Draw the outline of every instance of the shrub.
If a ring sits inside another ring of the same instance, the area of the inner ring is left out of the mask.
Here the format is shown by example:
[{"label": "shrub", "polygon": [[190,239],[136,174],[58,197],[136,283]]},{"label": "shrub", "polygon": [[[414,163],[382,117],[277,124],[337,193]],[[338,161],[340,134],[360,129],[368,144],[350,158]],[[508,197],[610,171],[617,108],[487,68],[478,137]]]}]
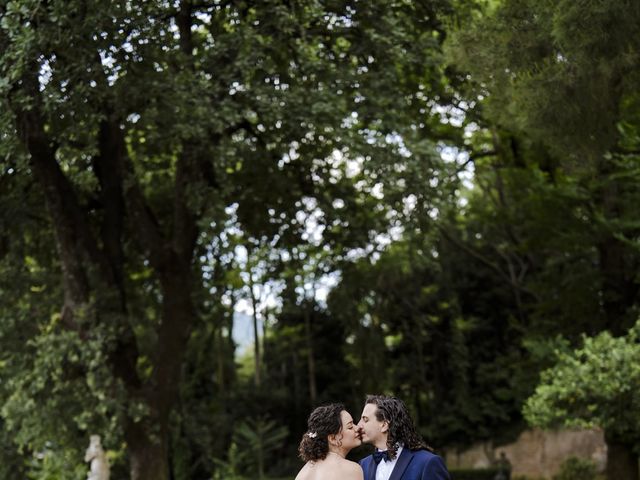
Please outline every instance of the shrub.
[{"label": "shrub", "polygon": [[596,476],[596,466],[592,461],[575,457],[569,457],[561,466],[559,473],[553,477],[553,480],[595,480]]}]

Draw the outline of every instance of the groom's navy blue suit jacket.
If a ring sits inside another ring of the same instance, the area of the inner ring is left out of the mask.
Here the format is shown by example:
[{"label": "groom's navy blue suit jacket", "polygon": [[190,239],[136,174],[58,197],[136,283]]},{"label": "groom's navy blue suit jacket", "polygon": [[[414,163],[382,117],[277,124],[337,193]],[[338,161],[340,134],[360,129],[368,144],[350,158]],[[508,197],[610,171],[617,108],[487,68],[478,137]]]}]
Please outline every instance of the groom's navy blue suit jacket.
[{"label": "groom's navy blue suit jacket", "polygon": [[[404,448],[400,454],[389,480],[450,480],[450,477],[442,458],[426,450],[411,450]],[[377,466],[371,454],[359,462],[364,472],[364,480],[375,480],[375,475]]]}]

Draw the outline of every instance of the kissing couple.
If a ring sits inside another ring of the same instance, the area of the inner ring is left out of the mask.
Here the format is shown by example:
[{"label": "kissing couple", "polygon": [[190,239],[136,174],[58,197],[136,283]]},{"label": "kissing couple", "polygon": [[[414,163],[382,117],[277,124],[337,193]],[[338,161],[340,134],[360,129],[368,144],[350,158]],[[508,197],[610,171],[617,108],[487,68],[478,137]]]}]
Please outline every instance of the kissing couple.
[{"label": "kissing couple", "polygon": [[[435,454],[418,433],[404,403],[395,397],[380,395],[368,395],[359,422],[355,424],[352,417],[342,404],[334,403],[318,407],[310,414],[307,424],[307,431],[303,436],[299,446],[299,455],[306,462],[294,480],[450,480],[449,474],[441,457]],[[359,464],[346,459],[347,453],[363,443],[370,444],[376,447],[375,452],[361,460]]]}]

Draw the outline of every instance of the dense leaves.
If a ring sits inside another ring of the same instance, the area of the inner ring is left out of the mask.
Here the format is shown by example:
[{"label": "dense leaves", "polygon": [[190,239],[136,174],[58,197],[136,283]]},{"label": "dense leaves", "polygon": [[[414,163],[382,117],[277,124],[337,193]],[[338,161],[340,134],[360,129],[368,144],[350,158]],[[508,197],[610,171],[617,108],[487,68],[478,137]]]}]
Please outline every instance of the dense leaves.
[{"label": "dense leaves", "polygon": [[610,333],[604,332],[595,337],[585,337],[583,345],[575,350],[564,349],[556,351],[557,361],[553,367],[543,372],[540,385],[536,389],[535,395],[527,401],[525,413],[532,424],[543,426],[551,426],[559,423],[571,426],[600,426],[619,439],[624,439],[629,443],[637,444],[640,438],[640,427],[638,423],[638,413],[639,401],[638,397],[640,346],[638,335],[640,326],[636,325],[625,337],[612,337]]},{"label": "dense leaves", "polygon": [[[224,419],[236,400],[228,391],[235,388],[231,315],[240,290],[254,292],[253,261],[248,262],[248,283],[239,272],[238,247],[244,246],[249,255],[271,248],[294,253],[324,246],[336,260],[355,248],[365,248],[375,236],[389,228],[388,214],[399,206],[380,202],[383,174],[405,155],[399,134],[413,127],[419,91],[420,103],[443,87],[437,59],[443,30],[438,16],[446,11],[446,3],[376,2],[208,2],[42,2],[33,0],[0,2],[0,68],[2,163],[3,226],[15,226],[9,239],[3,231],[3,267],[9,279],[30,264],[31,269],[3,291],[3,355],[2,416],[18,447],[35,451],[58,448],[47,444],[53,438],[78,455],[89,432],[101,432],[107,445],[125,445],[118,469],[128,462],[131,478],[162,480],[174,469],[182,475],[209,475],[213,467],[208,448],[231,440],[232,422],[225,422],[219,439],[211,435],[217,416],[200,431],[200,418],[213,408]],[[28,221],[33,210],[40,212],[41,226]],[[229,417],[245,416],[238,408]]]},{"label": "dense leaves", "polygon": [[610,451],[607,467],[608,477],[638,478],[637,454],[640,449],[639,399],[640,371],[638,367],[640,358],[639,323],[631,329],[627,336],[613,337],[608,331],[593,337],[585,337],[582,346],[574,350],[565,349],[556,351],[557,360],[555,365],[542,373],[541,382],[534,394],[525,404],[524,412],[531,424],[541,426],[565,425],[575,427],[598,427],[604,429]]}]

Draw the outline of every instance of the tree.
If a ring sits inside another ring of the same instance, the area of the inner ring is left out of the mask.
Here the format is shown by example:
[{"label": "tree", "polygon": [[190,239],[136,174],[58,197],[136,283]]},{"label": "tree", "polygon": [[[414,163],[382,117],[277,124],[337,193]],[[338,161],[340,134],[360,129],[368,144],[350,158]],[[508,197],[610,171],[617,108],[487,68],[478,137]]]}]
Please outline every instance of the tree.
[{"label": "tree", "polygon": [[[367,162],[366,176],[372,179],[399,155],[399,147],[387,135],[410,127],[413,95],[423,79],[439,75],[436,65],[423,61],[442,41],[438,14],[447,2],[331,2],[323,6],[314,1],[212,2],[97,2],[24,0],[0,2],[0,128],[3,180],[31,183],[47,208],[48,223],[57,251],[55,267],[61,278],[60,313],[48,312],[33,318],[29,357],[12,371],[12,391],[3,409],[20,444],[39,446],[65,429],[79,447],[89,430],[104,430],[115,444],[125,440],[131,479],[166,480],[169,475],[169,421],[180,391],[183,361],[202,306],[203,254],[231,217],[251,237],[285,238],[289,243],[305,242],[295,214],[304,209],[303,199],[313,198],[327,225],[339,224],[344,213],[330,207],[337,197],[347,202],[357,190],[349,178],[333,167],[333,153]],[[47,410],[33,402],[46,398]],[[87,414],[94,403],[104,406]],[[38,269],[50,266],[41,260]],[[54,416],[62,409],[69,415]]]},{"label": "tree", "polygon": [[[539,350],[549,336],[561,333],[575,343],[582,331],[593,335],[604,330],[622,336],[637,318],[639,287],[635,272],[639,263],[637,212],[629,206],[637,203],[638,162],[638,98],[636,88],[640,72],[640,45],[637,40],[640,7],[621,0],[605,3],[582,2],[537,2],[526,0],[504,0],[472,13],[471,28],[460,28],[450,37],[447,49],[453,69],[470,74],[470,80],[460,90],[468,106],[467,121],[476,123],[468,145],[475,175],[475,187],[466,210],[467,241],[458,243],[501,275],[519,299],[523,344]],[[611,464],[633,456],[628,442],[615,438],[615,432],[609,432]],[[609,33],[615,23],[616,34]]]},{"label": "tree", "polygon": [[[578,4],[510,0],[496,3],[476,16],[471,28],[457,31],[449,37],[448,51],[454,68],[469,72],[471,80],[461,91],[469,106],[468,115],[476,127],[468,145],[479,186],[501,211],[506,225],[502,243],[511,246],[506,254],[531,293],[535,293],[548,318],[562,309],[548,310],[561,305],[548,300],[555,294],[544,290],[544,285],[560,284],[570,296],[583,289],[594,289],[579,295],[586,301],[595,294],[601,299],[591,309],[596,315],[580,316],[591,333],[606,328],[621,335],[636,320],[633,308],[638,298],[638,286],[633,275],[639,258],[634,245],[638,237],[636,214],[627,206],[636,201],[638,140],[637,95],[634,86],[639,74],[638,45],[635,37],[639,9],[622,2]],[[606,25],[617,23],[627,34],[610,36],[606,32]],[[574,266],[591,280],[580,283],[571,273]]]},{"label": "tree", "polygon": [[331,292],[328,301],[330,312],[347,326],[346,358],[354,372],[362,372],[354,382],[359,391],[367,393],[383,391],[399,395],[409,404],[425,436],[434,447],[463,448],[477,441],[498,441],[511,439],[520,423],[520,405],[530,392],[534,370],[522,345],[522,330],[517,327],[515,302],[493,271],[478,261],[473,261],[441,235],[436,225],[446,225],[445,219],[430,219],[433,224],[431,233],[419,235],[408,231],[384,250],[377,259],[365,258],[343,268],[340,285]]},{"label": "tree", "polygon": [[[463,91],[473,118],[481,126],[472,145],[471,159],[480,159],[478,166],[487,167],[485,159],[498,177],[501,169],[508,175],[516,169],[538,181],[540,174],[547,176],[549,188],[569,186],[573,192],[567,192],[582,205],[574,204],[574,218],[586,220],[581,229],[592,252],[587,254],[597,266],[593,274],[601,300],[599,326],[621,334],[633,324],[635,318],[631,308],[638,299],[638,287],[634,274],[638,260],[634,246],[638,236],[635,212],[627,207],[634,201],[638,152],[638,99],[636,87],[640,73],[640,45],[637,40],[640,8],[625,1],[617,1],[600,4],[589,2],[536,2],[525,0],[505,0],[476,15],[471,28],[458,30],[450,36],[447,48],[454,68],[471,73],[471,80]],[[617,34],[609,35],[609,25],[615,25]],[[575,255],[566,255],[573,262]],[[534,266],[526,262],[527,270]]]},{"label": "tree", "polygon": [[[637,85],[640,48],[638,37],[640,7],[625,0],[616,0],[604,3],[563,1],[555,2],[537,2],[529,0],[503,0],[492,4],[472,17],[471,28],[459,28],[449,39],[447,47],[455,66],[469,72],[476,83],[475,94],[481,96],[482,106],[495,125],[510,126],[545,144],[577,164],[596,166],[606,151],[621,150],[620,142],[625,136],[624,129],[618,128],[628,122],[637,126]],[[610,28],[616,24],[615,34]]]},{"label": "tree", "polygon": [[574,350],[569,349],[566,342],[563,348],[556,351],[556,362],[553,367],[543,372],[540,385],[536,389],[535,394],[527,400],[524,411],[527,420],[533,425],[548,427],[556,425],[603,428],[608,447],[607,478],[612,479],[623,478],[633,480],[639,479],[638,456],[640,449],[640,396],[638,386],[640,382],[640,321],[629,332],[627,336],[613,337],[608,331],[593,337],[584,337],[582,346]]}]

